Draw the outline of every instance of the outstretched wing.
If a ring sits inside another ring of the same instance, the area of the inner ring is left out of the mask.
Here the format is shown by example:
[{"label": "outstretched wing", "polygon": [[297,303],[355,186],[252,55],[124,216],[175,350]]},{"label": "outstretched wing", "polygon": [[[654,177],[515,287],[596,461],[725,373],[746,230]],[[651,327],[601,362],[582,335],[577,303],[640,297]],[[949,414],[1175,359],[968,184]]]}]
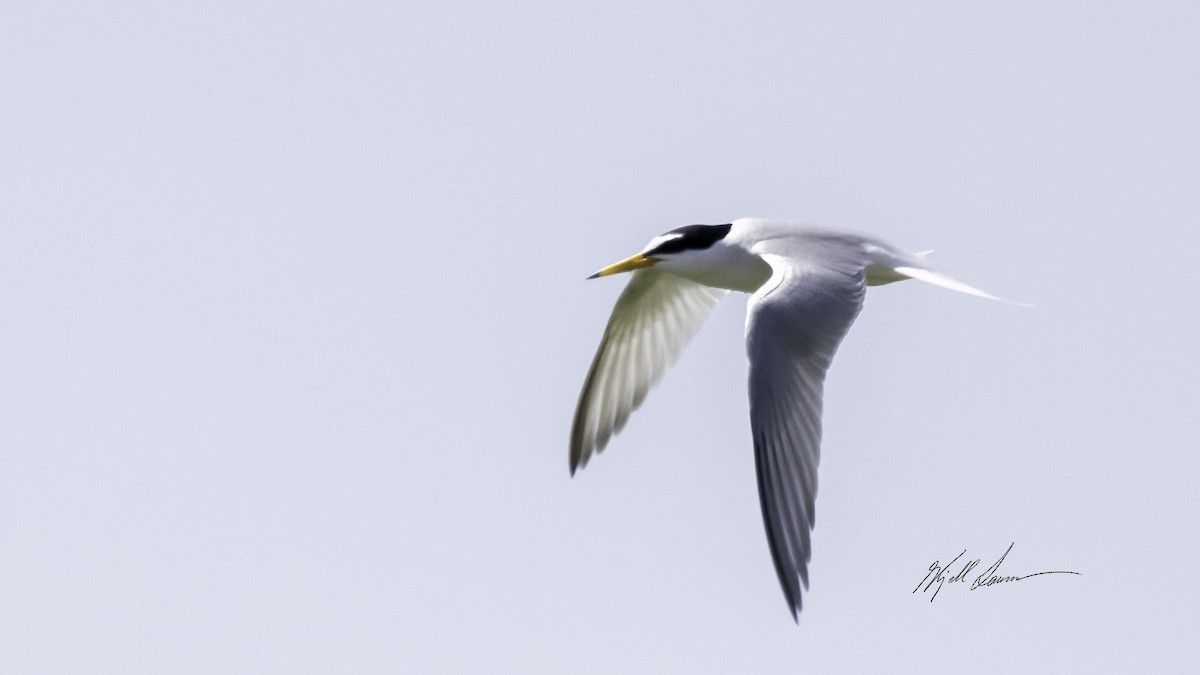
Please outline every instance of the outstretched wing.
[{"label": "outstretched wing", "polygon": [[570,442],[570,468],[572,473],[605,447],[611,437],[622,429],[632,411],[640,406],[647,392],[660,378],[699,329],[715,304],[728,291],[699,284],[670,273],[652,269],[635,271],[617,301],[583,386],[575,415]]},{"label": "outstretched wing", "polygon": [[766,254],[762,257],[772,266],[773,276],[749,301],[746,338],[749,361],[749,399],[759,493],[767,536],[778,577],[794,619],[801,606],[801,586],[808,587],[807,565],[811,556],[810,531],[815,521],[814,509],[820,448],[823,381],[835,352],[861,308],[865,292],[865,265],[855,262],[818,261]]}]

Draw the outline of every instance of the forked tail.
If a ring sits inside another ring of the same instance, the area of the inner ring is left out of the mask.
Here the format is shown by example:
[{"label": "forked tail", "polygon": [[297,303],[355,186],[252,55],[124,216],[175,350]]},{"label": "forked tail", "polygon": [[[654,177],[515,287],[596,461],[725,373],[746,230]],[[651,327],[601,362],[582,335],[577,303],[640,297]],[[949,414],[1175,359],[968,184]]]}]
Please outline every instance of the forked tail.
[{"label": "forked tail", "polygon": [[893,268],[896,273],[931,284],[952,290],[1020,306],[1033,307],[1030,304],[1012,301],[999,298],[981,290],[968,285],[946,275],[926,269],[904,266]]}]

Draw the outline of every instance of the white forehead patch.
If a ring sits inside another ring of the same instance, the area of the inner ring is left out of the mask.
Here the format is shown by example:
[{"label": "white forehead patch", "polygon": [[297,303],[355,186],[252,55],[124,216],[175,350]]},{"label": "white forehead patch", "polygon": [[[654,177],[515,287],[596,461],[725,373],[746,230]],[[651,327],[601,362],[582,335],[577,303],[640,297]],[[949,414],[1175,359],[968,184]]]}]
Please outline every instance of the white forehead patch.
[{"label": "white forehead patch", "polygon": [[666,242],[681,238],[684,234],[676,232],[669,232],[654,238],[644,247],[643,251],[649,251],[654,249]]}]

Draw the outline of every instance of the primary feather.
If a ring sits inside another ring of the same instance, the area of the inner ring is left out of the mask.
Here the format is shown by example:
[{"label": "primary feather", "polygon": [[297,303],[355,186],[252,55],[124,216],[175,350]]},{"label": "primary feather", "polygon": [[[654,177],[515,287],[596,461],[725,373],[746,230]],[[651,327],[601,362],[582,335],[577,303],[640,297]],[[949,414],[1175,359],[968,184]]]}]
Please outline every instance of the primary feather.
[{"label": "primary feather", "polygon": [[572,474],[606,446],[611,436],[622,429],[632,411],[639,407],[649,389],[675,361],[685,345],[692,339],[716,303],[727,291],[700,284],[676,275],[653,269],[636,271],[616,303],[581,392],[570,440],[570,467]]}]

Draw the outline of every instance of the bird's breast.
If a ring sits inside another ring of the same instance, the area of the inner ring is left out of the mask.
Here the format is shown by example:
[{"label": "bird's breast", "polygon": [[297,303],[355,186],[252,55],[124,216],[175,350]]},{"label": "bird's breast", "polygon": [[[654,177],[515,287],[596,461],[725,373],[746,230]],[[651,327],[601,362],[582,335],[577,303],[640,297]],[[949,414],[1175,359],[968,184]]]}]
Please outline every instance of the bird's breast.
[{"label": "bird's breast", "polygon": [[757,255],[746,253],[738,256],[726,256],[719,260],[715,260],[710,264],[698,265],[685,270],[677,270],[677,272],[695,282],[714,287],[749,293],[753,293],[772,276],[772,267]]}]

